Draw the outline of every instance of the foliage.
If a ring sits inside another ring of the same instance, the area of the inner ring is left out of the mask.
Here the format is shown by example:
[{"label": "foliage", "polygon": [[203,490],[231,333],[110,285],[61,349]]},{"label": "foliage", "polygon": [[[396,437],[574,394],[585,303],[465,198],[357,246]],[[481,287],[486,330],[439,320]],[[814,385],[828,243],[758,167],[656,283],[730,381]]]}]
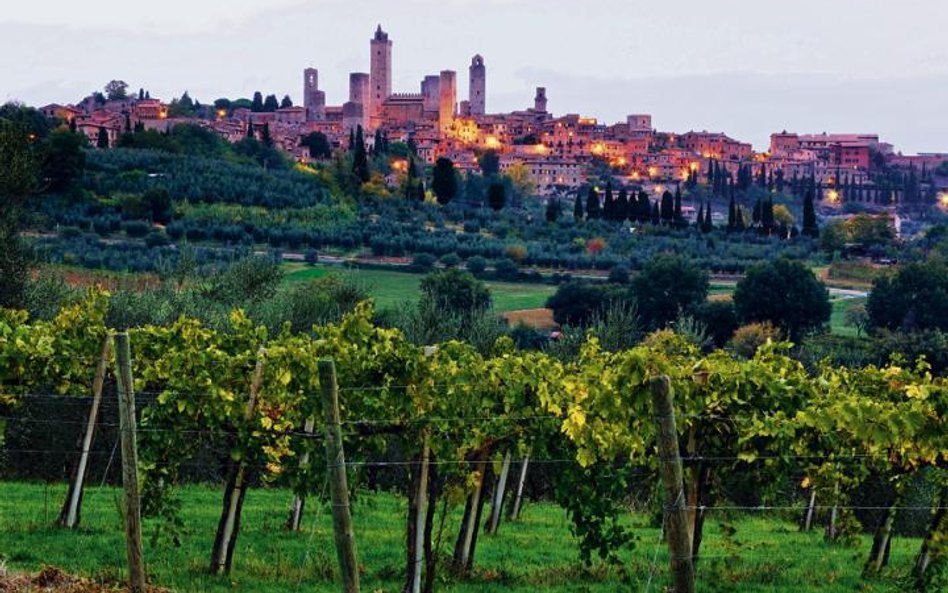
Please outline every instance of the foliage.
[{"label": "foliage", "polygon": [[883,276],[875,280],[866,305],[871,327],[907,331],[933,329],[948,330],[948,266],[942,261],[934,259],[924,263],[912,263],[902,268],[894,275]]},{"label": "foliage", "polygon": [[738,319],[743,323],[769,321],[784,331],[791,340],[797,341],[807,333],[822,328],[829,320],[831,312],[828,290],[803,263],[781,258],[773,262],[756,264],[737,285],[733,297]]},{"label": "foliage", "polygon": [[639,314],[648,328],[653,329],[662,328],[683,314],[687,315],[693,313],[696,307],[706,300],[709,285],[707,273],[679,256],[662,254],[648,262],[642,272],[632,280],[631,293],[637,304]]}]

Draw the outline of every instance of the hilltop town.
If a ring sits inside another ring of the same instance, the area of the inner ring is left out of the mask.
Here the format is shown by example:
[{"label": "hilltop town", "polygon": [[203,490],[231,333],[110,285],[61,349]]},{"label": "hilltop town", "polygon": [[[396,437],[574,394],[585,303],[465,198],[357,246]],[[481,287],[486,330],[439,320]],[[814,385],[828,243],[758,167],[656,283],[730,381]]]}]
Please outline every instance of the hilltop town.
[{"label": "hilltop town", "polygon": [[[936,174],[948,168],[948,153],[904,155],[874,133],[773,133],[767,151],[756,153],[752,145],[719,132],[697,131],[677,132],[656,130],[651,114],[629,114],[624,122],[606,124],[579,114],[555,115],[548,105],[547,88],[537,87],[532,106],[506,114],[489,111],[487,63],[482,55],[474,55],[468,69],[468,96],[460,100],[458,72],[446,69],[421,79],[418,92],[395,92],[392,85],[393,41],[380,25],[369,42],[369,71],[349,74],[349,95],[343,104],[331,104],[319,86],[319,72],[315,67],[303,70],[302,105],[295,105],[288,95],[280,103],[274,95],[237,100],[221,99],[203,106],[186,95],[166,103],[143,90],[129,94],[125,83],[113,80],[103,93],[94,93],[74,105],[51,104],[40,108],[45,115],[71,123],[100,147],[115,146],[123,133],[134,129],[165,131],[180,123],[195,123],[213,130],[232,143],[248,136],[263,137],[302,163],[315,158],[305,139],[320,134],[331,149],[345,148],[360,126],[369,150],[380,137],[410,143],[419,158],[432,165],[439,157],[448,157],[460,171],[478,170],[479,156],[490,150],[498,155],[501,173],[518,166],[528,174],[539,196],[569,195],[607,169],[618,185],[639,185],[660,193],[672,183],[739,184],[749,179],[780,189],[808,184],[826,206],[850,201],[883,208],[906,202],[945,200],[945,180]],[[881,170],[902,172],[897,175],[877,176]],[[404,169],[404,163],[393,163],[393,170]]]}]

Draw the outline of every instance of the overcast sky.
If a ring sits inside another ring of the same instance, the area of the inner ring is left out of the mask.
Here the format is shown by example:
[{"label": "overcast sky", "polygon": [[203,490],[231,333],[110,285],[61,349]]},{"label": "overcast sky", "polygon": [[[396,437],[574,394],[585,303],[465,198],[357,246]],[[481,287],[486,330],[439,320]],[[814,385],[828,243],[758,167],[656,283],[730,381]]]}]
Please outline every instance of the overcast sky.
[{"label": "overcast sky", "polygon": [[628,113],[652,113],[655,127],[666,131],[719,130],[765,149],[770,132],[786,129],[801,132],[877,132],[903,152],[948,151],[948,0],[647,0],[163,0],[159,2],[42,0],[5,5],[0,12],[0,100],[18,100],[35,105],[74,102],[116,77],[168,100],[186,90],[200,101],[251,95],[255,89],[301,101],[302,68],[316,66],[329,104],[341,104],[347,97],[348,72],[368,70],[368,40],[380,22],[393,40],[394,87],[397,92],[417,92],[421,76],[447,68],[459,71],[459,100],[467,95],[467,66],[473,53],[484,55],[488,75],[488,111],[506,111],[530,106],[535,86],[547,86],[550,110],[556,114],[581,113],[608,122],[623,120]]}]

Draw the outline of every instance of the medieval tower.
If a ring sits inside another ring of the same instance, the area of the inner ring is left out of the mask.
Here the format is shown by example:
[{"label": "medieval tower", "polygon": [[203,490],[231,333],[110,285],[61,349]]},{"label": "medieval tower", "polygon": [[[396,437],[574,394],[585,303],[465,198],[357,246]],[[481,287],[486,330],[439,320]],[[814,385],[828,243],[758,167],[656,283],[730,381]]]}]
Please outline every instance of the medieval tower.
[{"label": "medieval tower", "polygon": [[471,65],[469,69],[469,95],[468,99],[470,115],[475,116],[485,115],[486,111],[486,70],[483,57],[478,54],[473,57]]},{"label": "medieval tower", "polygon": [[380,24],[373,38],[370,42],[370,85],[371,89],[369,103],[369,117],[377,121],[381,114],[382,103],[392,94],[392,41],[388,39],[388,34],[383,31]]},{"label": "medieval tower", "polygon": [[314,68],[306,68],[304,71],[304,84],[303,95],[307,121],[313,121],[325,119],[325,92],[318,90],[318,70]]},{"label": "medieval tower", "polygon": [[536,87],[536,95],[534,101],[534,110],[541,113],[547,113],[547,106],[546,87]]},{"label": "medieval tower", "polygon": [[448,70],[440,71],[439,82],[439,127],[443,131],[450,129],[453,123],[456,110],[456,97],[457,93],[456,76],[456,72]]}]

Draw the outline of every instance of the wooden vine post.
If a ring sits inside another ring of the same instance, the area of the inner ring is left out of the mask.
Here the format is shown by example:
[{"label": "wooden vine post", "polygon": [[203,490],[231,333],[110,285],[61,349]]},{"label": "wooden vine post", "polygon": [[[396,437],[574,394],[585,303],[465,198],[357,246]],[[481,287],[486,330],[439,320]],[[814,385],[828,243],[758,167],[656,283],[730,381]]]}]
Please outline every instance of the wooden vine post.
[{"label": "wooden vine post", "polygon": [[[290,510],[289,517],[287,523],[287,529],[294,531],[298,531],[301,526],[302,517],[305,504],[305,497],[298,493],[294,497]],[[315,418],[311,417],[305,421],[304,428],[304,432],[307,438],[313,434],[315,426]],[[300,468],[305,470],[309,466],[310,456],[309,451],[305,451],[301,457],[300,462]]]},{"label": "wooden vine post", "polygon": [[491,508],[491,513],[488,525],[487,534],[496,534],[500,524],[502,507],[512,458],[512,454],[509,449],[504,456],[500,473],[495,484],[495,488]]},{"label": "wooden vine post", "polygon": [[341,421],[338,397],[338,389],[334,362],[330,360],[319,360],[318,369],[325,416],[326,454],[329,473],[335,546],[343,583],[343,593],[359,593],[359,573],[354,533],[350,511],[349,498],[344,451],[341,430]]},{"label": "wooden vine post", "polygon": [[[418,485],[415,496],[415,519],[412,536],[413,535],[410,571],[410,593],[421,593],[422,575],[425,565],[425,534],[427,525],[428,509],[428,495],[430,468],[430,438],[428,428],[423,428],[421,436],[422,447],[418,470]],[[437,346],[425,346],[424,353],[427,358],[431,358],[437,351]]]},{"label": "wooden vine post", "polygon": [[660,376],[652,379],[650,384],[657,431],[657,440],[659,459],[659,465],[665,492],[664,521],[675,593],[695,593],[695,578],[692,554],[692,544],[688,526],[681,459],[679,449],[672,390],[668,376]]},{"label": "wooden vine post", "polygon": [[523,459],[521,467],[514,501],[508,518],[512,521],[517,521],[519,518],[522,506],[523,494],[527,475],[529,460],[529,453]]},{"label": "wooden vine post", "polygon": [[136,420],[129,337],[125,331],[114,336],[117,373],[120,433],[124,502],[126,541],[129,575],[129,588],[132,593],[144,593],[146,584],[143,558],[142,537],[136,432]]},{"label": "wooden vine post", "polygon": [[112,336],[106,336],[103,341],[102,349],[99,361],[97,365],[92,387],[92,402],[88,417],[79,460],[73,481],[67,494],[59,519],[59,524],[63,527],[71,529],[77,527],[80,522],[82,497],[89,457],[93,441],[102,397],[105,378],[111,355]]},{"label": "wooden vine post", "polygon": [[[240,514],[246,490],[246,467],[243,460],[239,460],[233,470],[225,492],[224,505],[212,553],[210,570],[212,574],[230,573],[234,550],[240,526]],[[261,347],[258,352],[254,373],[251,382],[244,418],[248,421],[252,419],[256,406],[263,379],[265,350]]]}]

